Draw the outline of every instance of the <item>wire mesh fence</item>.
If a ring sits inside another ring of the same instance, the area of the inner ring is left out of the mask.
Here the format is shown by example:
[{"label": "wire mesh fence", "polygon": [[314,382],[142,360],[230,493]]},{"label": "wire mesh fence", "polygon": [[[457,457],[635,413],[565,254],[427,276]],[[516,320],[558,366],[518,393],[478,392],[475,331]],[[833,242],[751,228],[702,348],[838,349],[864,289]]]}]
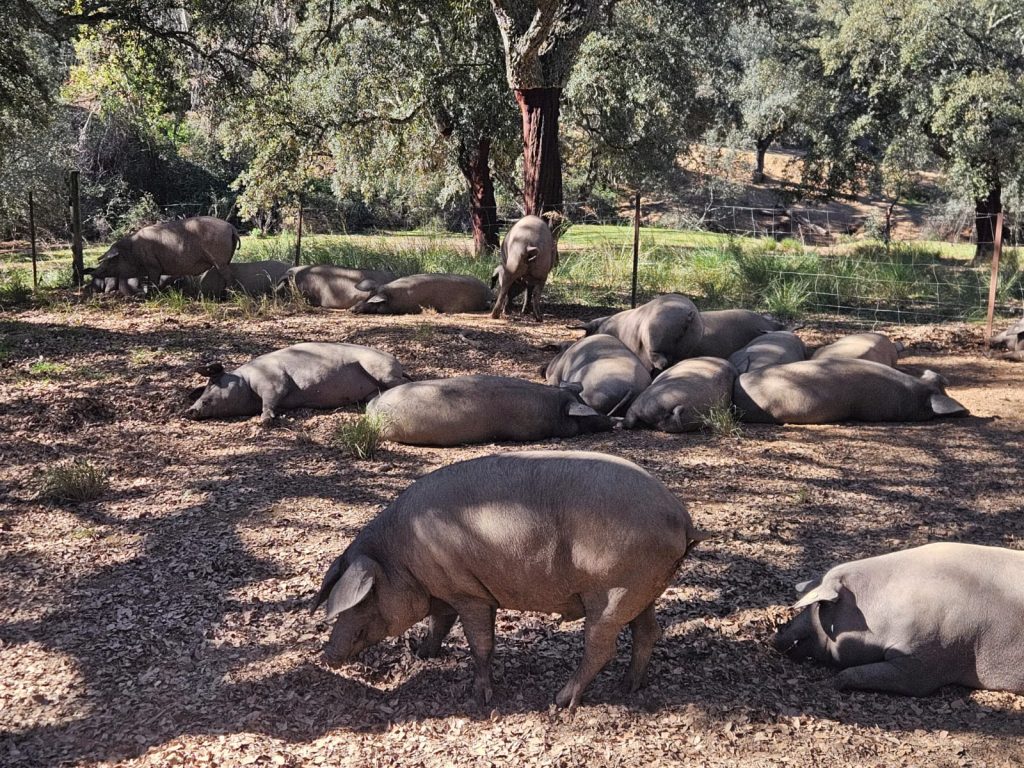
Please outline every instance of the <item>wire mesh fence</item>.
[{"label": "wire mesh fence", "polygon": [[[995,217],[978,217],[965,210],[926,225],[882,207],[865,214],[847,205],[768,207],[717,205],[681,211],[651,200],[642,206],[637,282],[641,301],[660,292],[677,291],[694,297],[703,308],[745,307],[787,317],[809,314],[836,315],[856,323],[918,323],[983,319],[988,298],[991,253],[995,246]],[[467,232],[452,231],[451,222],[409,231],[380,230],[346,231],[340,207],[303,206],[304,232],[302,263],[339,263],[348,266],[385,266],[402,271],[466,271],[487,277],[496,257],[473,257],[473,239]],[[558,244],[562,262],[549,281],[549,298],[574,303],[628,306],[633,262],[633,206],[574,201],[563,204],[571,226]],[[1020,315],[1024,306],[1024,274],[1019,267],[1024,235],[1024,218],[1004,217],[1002,258],[997,277],[995,309],[998,316]],[[278,219],[279,235],[247,237],[237,259],[291,261],[295,253],[295,211]],[[229,213],[211,210],[208,200],[162,206],[166,218]],[[513,206],[492,211],[502,232],[520,215]]]}]

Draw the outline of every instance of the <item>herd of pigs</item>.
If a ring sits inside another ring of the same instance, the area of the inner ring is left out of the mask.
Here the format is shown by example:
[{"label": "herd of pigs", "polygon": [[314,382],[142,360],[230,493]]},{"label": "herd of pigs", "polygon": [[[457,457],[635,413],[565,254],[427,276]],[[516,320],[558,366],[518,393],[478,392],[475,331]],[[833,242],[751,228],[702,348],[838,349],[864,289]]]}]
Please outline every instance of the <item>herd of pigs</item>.
[{"label": "herd of pigs", "polygon": [[[967,414],[966,408],[945,393],[946,380],[931,370],[916,378],[896,368],[900,347],[880,333],[853,334],[810,353],[798,336],[771,319],[746,310],[701,311],[687,297],[669,293],[632,309],[580,325],[584,338],[562,344],[541,371],[545,384],[510,377],[479,375],[412,381],[394,356],[361,345],[322,342],[297,344],[258,357],[230,372],[216,362],[199,368],[209,383],[193,391],[188,416],[199,419],[259,415],[265,425],[289,408],[334,408],[364,401],[388,440],[407,444],[440,446],[563,438],[618,428],[684,432],[699,429],[712,408],[730,409],[748,422],[814,424],[854,421],[916,421]],[[334,624],[324,657],[331,665],[344,663],[366,648],[427,618],[428,632],[417,653],[435,657],[456,620],[461,620],[475,665],[474,694],[485,703],[492,697],[491,664],[496,609],[536,611],[586,619],[582,662],[555,699],[559,706],[575,707],[592,678],[613,658],[619,630],[630,625],[633,654],[622,685],[629,692],[642,686],[652,649],[661,635],[653,608],[691,547],[709,535],[695,527],[683,505],[660,481],[627,460],[591,451],[506,452],[452,464],[418,479],[362,530],[330,567],[312,607],[323,605]],[[775,635],[776,648],[794,658],[814,658],[844,669],[836,678],[838,687],[924,696],[947,684],[1024,692],[1024,552],[958,543],[939,543],[843,564],[797,587],[801,612]],[[398,275],[325,265],[291,268],[283,264],[229,264],[239,239],[230,225],[208,216],[146,228],[112,246],[93,273],[94,288],[132,293],[144,285],[198,275],[197,290],[296,291],[316,305],[373,313],[486,311],[492,292],[482,281],[460,275]],[[491,312],[496,318],[519,292],[538,318],[546,276],[558,263],[556,242],[544,220],[526,216],[506,234],[492,284],[500,287]],[[994,339],[1016,353],[1024,352],[1024,320]]]}]

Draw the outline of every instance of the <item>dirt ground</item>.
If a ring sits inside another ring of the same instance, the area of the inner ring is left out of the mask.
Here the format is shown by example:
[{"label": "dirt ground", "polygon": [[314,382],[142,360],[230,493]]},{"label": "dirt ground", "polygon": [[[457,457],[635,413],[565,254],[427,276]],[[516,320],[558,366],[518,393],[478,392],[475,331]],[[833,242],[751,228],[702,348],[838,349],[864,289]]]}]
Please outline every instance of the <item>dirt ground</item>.
[{"label": "dirt ground", "polygon": [[[973,411],[970,418],[919,424],[788,427],[748,426],[739,438],[618,431],[570,441],[441,450],[390,445],[373,461],[352,461],[333,442],[333,433],[358,411],[294,412],[277,428],[261,431],[253,420],[193,423],[181,417],[187,391],[203,382],[190,369],[203,358],[236,364],[286,344],[308,340],[350,341],[389,350],[415,378],[486,372],[537,378],[546,343],[573,337],[565,324],[600,311],[556,307],[543,324],[468,316],[362,318],[320,310],[264,318],[180,314],[110,301],[107,305],[0,313],[0,762],[3,766],[117,765],[741,765],[1024,766],[1024,696],[949,688],[923,700],[833,690],[831,670],[784,659],[766,643],[795,598],[794,584],[839,562],[943,539],[1024,548],[1021,482],[1024,367],[987,357],[977,326],[897,327],[888,330],[907,345],[906,370],[936,369],[951,379],[950,393]],[[648,688],[633,696],[620,695],[617,680],[628,660],[628,638],[573,715],[549,705],[580,657],[582,621],[559,625],[548,616],[499,612],[495,702],[484,710],[471,703],[470,655],[457,627],[439,660],[419,661],[409,647],[423,627],[373,648],[359,662],[334,672],[318,658],[328,625],[305,610],[328,564],[375,513],[420,475],[465,457],[532,448],[598,450],[623,456],[650,470],[686,502],[696,522],[717,536],[695,550],[657,606],[665,636],[654,652]],[[36,500],[43,469],[73,457],[85,457],[110,471],[111,489],[97,502],[59,506]],[[810,343],[830,339],[843,329],[818,325],[800,332]]]}]

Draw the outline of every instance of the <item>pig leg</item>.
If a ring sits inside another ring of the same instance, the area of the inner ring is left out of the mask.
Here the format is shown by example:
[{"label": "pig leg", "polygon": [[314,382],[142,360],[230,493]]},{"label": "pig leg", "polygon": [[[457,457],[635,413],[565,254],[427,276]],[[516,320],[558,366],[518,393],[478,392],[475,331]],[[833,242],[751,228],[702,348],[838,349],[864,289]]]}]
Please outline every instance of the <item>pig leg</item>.
[{"label": "pig leg", "polygon": [[509,292],[511,287],[511,283],[503,272],[499,277],[499,290],[490,316],[495,319],[499,319],[507,301]]},{"label": "pig leg", "polygon": [[555,697],[555,705],[573,710],[579,705],[583,691],[600,671],[615,655],[618,633],[622,626],[621,622],[613,617],[614,611],[608,610],[607,604],[599,606],[589,605],[584,597],[587,614],[584,633],[584,652],[580,665],[575,673]]},{"label": "pig leg", "polygon": [[254,387],[253,390],[262,402],[262,408],[260,420],[260,425],[267,428],[277,419],[279,406],[283,405],[288,395],[297,388],[290,377],[286,375],[281,383],[270,386]]},{"label": "pig leg", "polygon": [[542,283],[537,285],[530,290],[532,311],[535,318],[539,323],[542,320],[542,316],[540,310],[540,299],[544,284]]},{"label": "pig leg", "polygon": [[476,668],[473,689],[475,698],[483,704],[489,703],[493,694],[491,675],[491,662],[494,644],[494,628],[496,608],[483,602],[475,602],[468,605],[459,606],[458,613],[461,618],[465,635],[469,644]]},{"label": "pig leg", "polygon": [[908,656],[896,656],[885,661],[847,668],[838,674],[835,679],[836,688],[841,691],[854,690],[865,690],[887,692],[913,696],[926,696],[938,688],[943,683],[936,680],[931,671],[937,667],[930,665],[925,665],[919,658]]},{"label": "pig leg", "polygon": [[633,693],[645,684],[647,669],[651,653],[655,644],[660,640],[662,633],[655,616],[654,603],[652,602],[634,619],[629,623],[632,639],[632,652],[630,665],[622,680],[623,690],[628,693]]},{"label": "pig leg", "polygon": [[433,658],[439,655],[443,641],[447,636],[458,617],[457,612],[447,604],[443,604],[432,611],[428,617],[428,635],[417,648],[416,653],[420,658]]}]

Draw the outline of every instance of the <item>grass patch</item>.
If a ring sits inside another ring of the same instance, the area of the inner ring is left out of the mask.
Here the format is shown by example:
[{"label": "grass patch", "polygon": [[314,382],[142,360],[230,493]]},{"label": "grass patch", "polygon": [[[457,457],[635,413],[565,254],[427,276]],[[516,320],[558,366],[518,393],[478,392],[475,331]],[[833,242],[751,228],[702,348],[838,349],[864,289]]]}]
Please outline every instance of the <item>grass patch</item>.
[{"label": "grass patch", "polygon": [[791,281],[779,278],[775,278],[769,285],[765,293],[761,306],[779,321],[786,322],[797,318],[802,314],[811,298],[811,292],[808,282],[804,280]]},{"label": "grass patch", "polygon": [[700,416],[701,425],[704,430],[718,437],[739,438],[744,434],[738,411],[733,404],[721,404],[713,406]]},{"label": "grass patch", "polygon": [[385,438],[386,420],[382,415],[362,413],[355,421],[347,422],[339,427],[334,436],[334,442],[348,454],[359,460],[369,460],[375,458]]},{"label": "grass patch", "polygon": [[58,363],[43,360],[39,360],[30,364],[28,368],[29,372],[32,376],[43,377],[59,376],[65,374],[70,369],[66,364]]},{"label": "grass patch", "polygon": [[39,493],[40,498],[55,502],[85,502],[97,499],[110,488],[106,473],[85,460],[80,459],[62,463],[46,471],[43,476]]},{"label": "grass patch", "polygon": [[7,271],[0,279],[0,308],[7,306],[23,304],[32,297],[32,289],[26,277],[26,270],[20,269],[13,269]]}]

